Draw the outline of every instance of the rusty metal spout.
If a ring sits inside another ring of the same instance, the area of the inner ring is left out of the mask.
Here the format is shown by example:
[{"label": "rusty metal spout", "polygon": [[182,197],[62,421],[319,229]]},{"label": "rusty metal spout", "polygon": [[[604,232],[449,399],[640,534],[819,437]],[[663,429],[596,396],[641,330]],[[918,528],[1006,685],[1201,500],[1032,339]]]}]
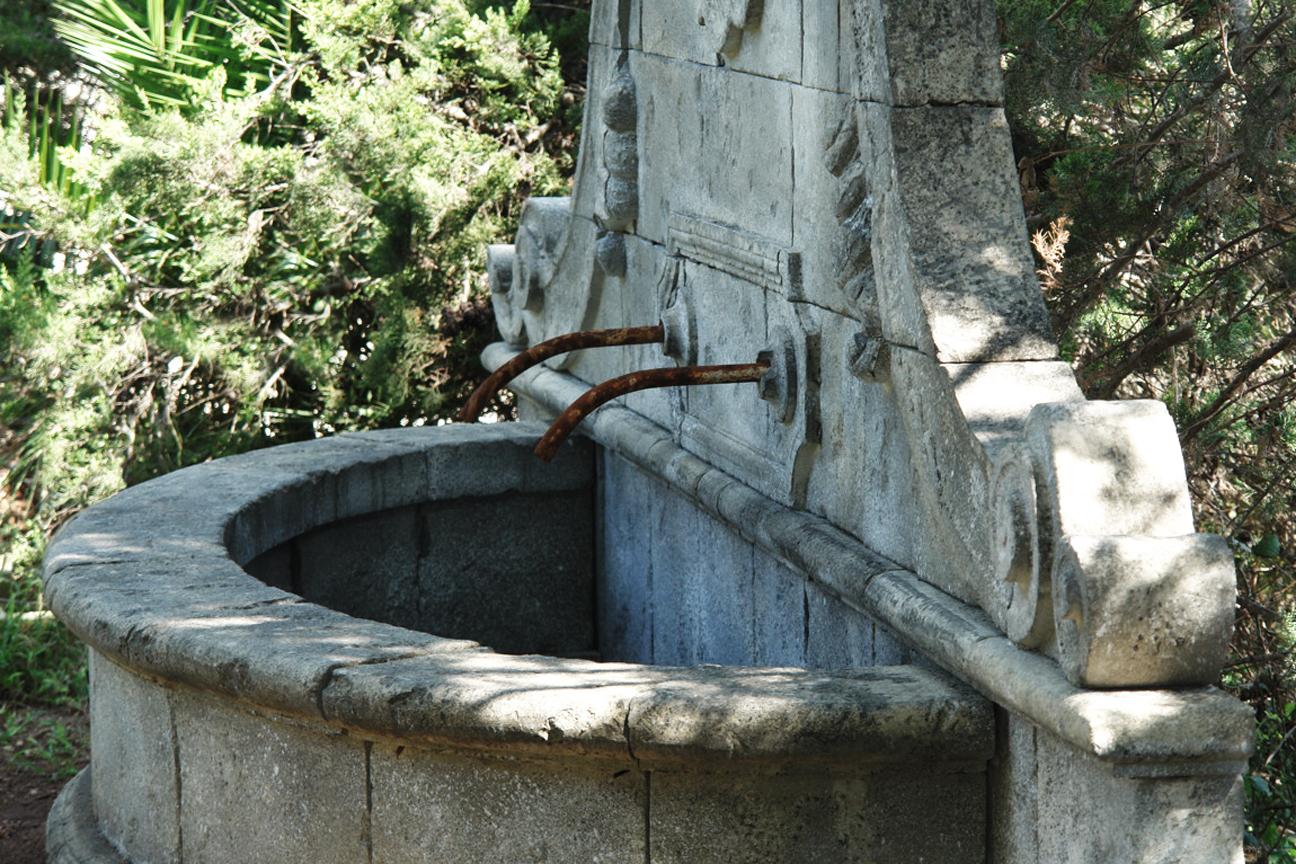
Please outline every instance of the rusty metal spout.
[{"label": "rusty metal spout", "polygon": [[543,461],[550,462],[559,448],[586,416],[610,400],[636,391],[667,387],[759,382],[769,369],[769,361],[763,360],[754,363],[730,365],[672,367],[638,371],[607,381],[592,388],[571,404],[553,423],[533,450],[534,454]]},{"label": "rusty metal spout", "polygon": [[474,422],[491,399],[512,380],[527,370],[555,356],[577,350],[588,348],[661,343],[665,337],[664,327],[660,323],[655,325],[576,332],[557,337],[538,344],[518,354],[491,374],[472,394],[458,415],[460,422]]}]

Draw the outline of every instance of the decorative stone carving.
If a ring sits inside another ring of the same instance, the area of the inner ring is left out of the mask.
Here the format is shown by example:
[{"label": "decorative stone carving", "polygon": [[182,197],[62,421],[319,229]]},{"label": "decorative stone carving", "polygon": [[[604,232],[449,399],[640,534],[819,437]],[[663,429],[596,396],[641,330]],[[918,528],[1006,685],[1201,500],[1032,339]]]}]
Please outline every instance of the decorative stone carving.
[{"label": "decorative stone carving", "polygon": [[1057,547],[1053,564],[1053,606],[1057,630],[1059,660],[1069,679],[1084,687],[1203,686],[1214,684],[1227,657],[1228,640],[1232,630],[1235,581],[1232,552],[1224,539],[1209,535],[1165,536],[1067,536]]},{"label": "decorative stone carving", "polygon": [[709,18],[716,18],[716,31],[721,37],[716,50],[718,54],[728,58],[736,56],[741,48],[745,32],[759,25],[764,8],[765,0],[702,0],[699,4],[698,23],[707,27]]},{"label": "decorative stone carving", "polygon": [[663,353],[675,360],[678,365],[694,365],[697,361],[696,319],[682,282],[685,277],[682,259],[673,256],[665,266],[658,289],[660,317],[664,330]]},{"label": "decorative stone carving", "polygon": [[859,118],[853,106],[845,114],[825,149],[824,160],[829,173],[839,181],[833,213],[842,229],[836,236],[834,251],[839,270],[838,286],[847,303],[866,321],[875,321],[877,317],[877,300],[872,263],[873,212],[875,203],[870,191],[867,166],[862,160],[859,132]]},{"label": "decorative stone carving", "polygon": [[[570,273],[591,273],[584,318],[603,326],[639,325],[656,313],[664,326],[666,355],[682,365],[770,361],[771,371],[759,387],[701,388],[634,394],[615,419],[589,424],[590,435],[672,488],[671,508],[705,507],[733,531],[807,573],[806,606],[822,587],[856,598],[878,592],[897,636],[987,693],[1010,713],[1009,758],[1035,783],[1030,759],[1053,746],[1038,729],[1116,761],[1119,748],[1092,715],[1078,716],[1088,688],[1182,688],[1210,684],[1221,669],[1232,616],[1232,566],[1226,542],[1195,533],[1179,447],[1168,411],[1156,402],[1088,403],[1056,348],[1030,253],[999,80],[994,10],[989,0],[840,0],[767,5],[761,0],[595,0],[606,31],[616,4],[619,38],[592,68],[589,92],[601,108],[589,126],[575,198],[587,202],[593,240],[581,241],[579,205],[562,249],[585,249],[584,268],[565,251],[523,336],[529,343],[575,317],[557,297]],[[885,560],[864,572],[849,563],[824,566],[827,533],[774,535],[787,511],[754,528],[752,498],[813,515]],[[1045,806],[1072,817],[1075,801],[1043,791],[1040,806],[1001,809],[1013,830],[1038,839]],[[1236,771],[1237,759],[1188,768],[1145,752],[1117,769],[1157,776]],[[1079,807],[1088,832],[1121,814],[1110,777]],[[1202,729],[1182,705],[1159,715],[1165,691],[1146,693],[1149,716],[1186,740]],[[531,386],[531,403],[552,410],[584,382],[552,383]],[[1206,864],[1235,858],[1237,843],[1213,840],[1179,861]],[[703,570],[741,568],[735,552],[701,551]],[[1027,843],[1021,855],[996,840],[991,861],[1038,864]],[[849,637],[816,633],[807,611],[802,642]],[[1227,824],[1226,807],[1203,806],[1206,822]],[[1171,824],[1173,807],[1160,807],[1145,825]],[[1144,864],[1172,859],[1141,854],[1117,857]],[[511,342],[517,325],[505,316],[500,329]],[[1101,854],[1085,855],[1075,862],[1107,864]],[[626,354],[642,369],[651,354]]]},{"label": "decorative stone carving", "polygon": [[766,289],[778,291],[796,298],[798,291],[799,254],[758,235],[688,214],[674,213],[670,217],[668,249],[671,253],[706,265]]},{"label": "decorative stone carving", "polygon": [[599,217],[600,224],[607,230],[621,232],[629,230],[636,220],[638,211],[638,149],[636,89],[627,64],[623,59],[617,66],[613,78],[603,94],[603,161],[606,174],[603,191],[603,205]]}]

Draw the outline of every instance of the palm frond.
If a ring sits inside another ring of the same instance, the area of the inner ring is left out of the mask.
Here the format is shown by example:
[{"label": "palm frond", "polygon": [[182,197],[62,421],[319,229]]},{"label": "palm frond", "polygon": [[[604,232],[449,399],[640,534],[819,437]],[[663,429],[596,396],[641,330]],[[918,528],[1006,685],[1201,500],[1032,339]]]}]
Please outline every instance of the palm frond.
[{"label": "palm frond", "polygon": [[293,44],[294,10],[289,0],[57,0],[55,29],[88,69],[128,102],[140,108],[192,106],[206,79],[219,68],[226,73],[225,93],[236,96],[253,92],[273,77],[274,66],[286,64]]}]

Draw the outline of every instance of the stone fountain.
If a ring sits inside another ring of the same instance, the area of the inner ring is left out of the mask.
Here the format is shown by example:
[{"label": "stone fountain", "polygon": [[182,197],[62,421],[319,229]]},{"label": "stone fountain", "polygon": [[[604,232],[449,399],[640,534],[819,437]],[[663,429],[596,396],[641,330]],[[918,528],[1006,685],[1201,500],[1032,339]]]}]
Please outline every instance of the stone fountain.
[{"label": "stone fountain", "polygon": [[[491,247],[488,264],[501,341],[482,356],[492,370],[573,331],[638,329],[646,338],[532,360],[512,384],[524,422],[355,433],[218,460],[139,485],[80,515],[52,543],[44,570],[50,606],[91,648],[92,764],[63,791],[48,824],[50,862],[833,862],[1049,864],[1242,864],[1241,776],[1252,744],[1249,709],[1215,688],[1232,626],[1235,573],[1226,543],[1195,532],[1175,427],[1160,402],[1087,402],[1057,352],[1033,270],[1003,108],[993,4],[985,0],[594,0],[581,161],[572,197],[528,202],[515,245]],[[594,386],[626,397],[593,411],[545,463],[530,453],[550,422]],[[708,368],[740,366],[750,383],[659,387]]]}]

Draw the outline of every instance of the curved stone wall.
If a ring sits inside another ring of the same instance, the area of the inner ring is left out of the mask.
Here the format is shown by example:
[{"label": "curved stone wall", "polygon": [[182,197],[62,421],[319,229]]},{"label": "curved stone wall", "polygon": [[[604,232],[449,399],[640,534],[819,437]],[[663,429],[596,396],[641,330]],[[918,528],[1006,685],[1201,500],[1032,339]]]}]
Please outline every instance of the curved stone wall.
[{"label": "curved stone wall", "polygon": [[[444,638],[323,608],[280,586],[404,615],[406,587],[428,589],[415,603],[440,627],[432,601],[457,578],[492,572],[501,583],[537,574],[547,587],[519,607],[491,599],[487,583],[465,627],[492,609],[524,632],[514,647],[526,651],[535,617],[590,614],[589,501],[595,462],[588,442],[574,442],[548,467],[528,455],[539,427],[513,424],[356,435],[273,449],[202,465],[133,488],[71,521],[50,547],[45,580],[51,607],[92,649],[92,766],[65,789],[48,824],[52,862],[623,861],[978,861],[984,856],[986,765],[994,740],[988,703],[941,675],[911,666],[829,673],[793,669],[675,668],[502,654],[469,641]],[[431,559],[493,532],[478,554],[430,572]],[[507,512],[520,501],[527,517],[513,524],[492,517]],[[437,532],[436,526],[469,524],[478,530]],[[384,579],[397,586],[392,594],[373,590]]]}]

